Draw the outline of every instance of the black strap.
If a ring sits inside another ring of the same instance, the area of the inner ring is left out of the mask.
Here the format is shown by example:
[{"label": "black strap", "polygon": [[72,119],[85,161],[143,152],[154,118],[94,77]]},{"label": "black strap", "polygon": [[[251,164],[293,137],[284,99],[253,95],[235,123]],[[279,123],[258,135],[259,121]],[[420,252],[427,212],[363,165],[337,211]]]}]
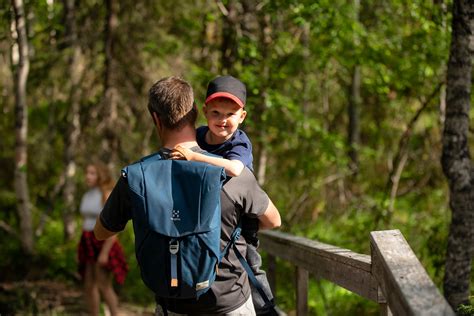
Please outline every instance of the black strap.
[{"label": "black strap", "polygon": [[168,316],[167,304],[166,303],[164,299],[160,298],[157,300],[159,301],[159,305],[161,306],[164,316]]},{"label": "black strap", "polygon": [[255,287],[267,306],[273,305],[273,304],[268,297],[264,291],[260,283],[256,278],[253,272],[253,271],[246,260],[242,255],[238,249],[235,243],[234,242],[233,247],[233,248],[239,260],[246,271],[248,275],[250,281],[254,287]]},{"label": "black strap", "polygon": [[251,268],[245,259],[240,252],[237,247],[236,242],[240,237],[241,233],[241,221],[239,223],[233,232],[231,236],[230,240],[223,250],[221,254],[221,260],[226,255],[232,245],[238,259],[247,273],[250,281],[265,302],[265,306],[268,306],[273,312],[273,302],[269,299],[267,295],[264,291],[260,283],[256,278]]},{"label": "black strap", "polygon": [[219,262],[226,256],[231,246],[236,243],[236,241],[240,238],[241,232],[240,221],[239,223],[235,229],[234,230],[231,236],[229,241],[221,253],[221,256]]}]

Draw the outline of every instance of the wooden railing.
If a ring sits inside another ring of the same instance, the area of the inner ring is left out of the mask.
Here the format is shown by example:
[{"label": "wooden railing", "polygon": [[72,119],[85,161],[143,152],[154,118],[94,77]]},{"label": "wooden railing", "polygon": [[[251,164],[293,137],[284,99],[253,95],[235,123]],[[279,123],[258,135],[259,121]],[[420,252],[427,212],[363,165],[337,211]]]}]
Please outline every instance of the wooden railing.
[{"label": "wooden railing", "polygon": [[308,315],[307,303],[308,293],[309,274],[328,280],[352,292],[372,301],[379,303],[382,315],[437,315],[455,315],[448,303],[440,293],[430,278],[399,230],[388,230],[370,232],[371,256],[357,253],[331,245],[275,231],[260,232],[261,248],[268,253],[267,275],[274,294],[276,283],[276,257],[286,260],[296,267],[296,307],[297,315]]}]

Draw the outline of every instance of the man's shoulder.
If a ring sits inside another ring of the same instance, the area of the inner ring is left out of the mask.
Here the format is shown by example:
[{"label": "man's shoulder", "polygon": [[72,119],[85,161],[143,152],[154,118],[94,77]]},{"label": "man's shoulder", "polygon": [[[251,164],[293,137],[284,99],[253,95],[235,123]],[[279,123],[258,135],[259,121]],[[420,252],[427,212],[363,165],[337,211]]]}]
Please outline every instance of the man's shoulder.
[{"label": "man's shoulder", "polygon": [[257,216],[261,215],[266,209],[269,200],[268,196],[258,183],[253,173],[246,167],[239,176],[231,178],[224,186],[223,191],[225,195],[234,205],[239,206],[244,213],[249,214],[253,214]]},{"label": "man's shoulder", "polygon": [[[159,151],[144,157],[133,163],[127,166],[122,169],[122,177],[129,179],[129,175],[134,175],[134,178],[140,178],[149,172],[152,172],[158,170],[162,170],[159,168],[172,168],[171,165],[201,165],[195,162],[180,160],[175,160],[169,159],[172,152],[172,150],[168,148],[163,147]],[[197,146],[190,147],[189,150],[202,154],[207,155],[216,156]]]},{"label": "man's shoulder", "polygon": [[227,190],[232,190],[232,192],[236,192],[237,193],[246,191],[247,186],[255,185],[259,184],[258,183],[252,171],[246,167],[242,170],[242,171],[240,175],[235,177],[232,177],[225,183],[224,188]]},{"label": "man's shoulder", "polygon": [[158,160],[162,160],[164,155],[166,153],[163,149],[163,148],[158,151],[145,156],[127,165],[122,169],[125,170],[130,167],[138,165],[145,162],[153,161]]}]

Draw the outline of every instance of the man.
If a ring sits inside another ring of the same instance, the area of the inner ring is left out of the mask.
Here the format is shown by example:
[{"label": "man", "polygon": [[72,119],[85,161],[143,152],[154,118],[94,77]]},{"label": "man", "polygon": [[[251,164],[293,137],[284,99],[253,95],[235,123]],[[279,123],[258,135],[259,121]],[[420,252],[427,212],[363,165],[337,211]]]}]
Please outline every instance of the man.
[{"label": "man", "polygon": [[[173,147],[180,146],[196,151],[201,151],[196,142],[195,123],[197,114],[192,87],[186,82],[176,77],[170,77],[159,80],[150,88],[148,108],[151,114],[162,144],[161,154],[166,157],[170,154]],[[170,315],[192,314],[197,315],[217,314],[222,315],[255,315],[248,278],[235,253],[231,249],[219,265],[217,277],[210,290],[197,299],[166,299],[157,297],[157,302],[168,309]],[[225,184],[221,193],[221,250],[228,242],[243,213],[258,218],[260,229],[279,227],[281,223],[279,212],[263,190],[258,185],[254,176],[247,168],[239,177],[230,178]],[[126,224],[132,217],[132,206],[126,177],[121,177],[114,188],[101,213],[94,229],[95,234],[98,239],[105,239],[124,229]],[[241,237],[235,244],[245,258],[246,244]],[[158,307],[158,315],[162,315],[163,311]]]}]

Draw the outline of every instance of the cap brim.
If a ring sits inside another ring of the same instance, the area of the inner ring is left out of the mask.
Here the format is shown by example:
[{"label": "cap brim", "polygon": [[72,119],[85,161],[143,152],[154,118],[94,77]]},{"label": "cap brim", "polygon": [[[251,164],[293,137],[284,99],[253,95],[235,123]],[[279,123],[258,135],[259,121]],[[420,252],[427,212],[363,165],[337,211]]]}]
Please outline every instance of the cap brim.
[{"label": "cap brim", "polygon": [[244,107],[244,105],[241,100],[237,97],[230,93],[224,92],[217,92],[213,94],[212,94],[205,100],[205,104],[207,104],[212,100],[216,99],[217,98],[226,98],[230,99],[236,103],[242,108]]}]

